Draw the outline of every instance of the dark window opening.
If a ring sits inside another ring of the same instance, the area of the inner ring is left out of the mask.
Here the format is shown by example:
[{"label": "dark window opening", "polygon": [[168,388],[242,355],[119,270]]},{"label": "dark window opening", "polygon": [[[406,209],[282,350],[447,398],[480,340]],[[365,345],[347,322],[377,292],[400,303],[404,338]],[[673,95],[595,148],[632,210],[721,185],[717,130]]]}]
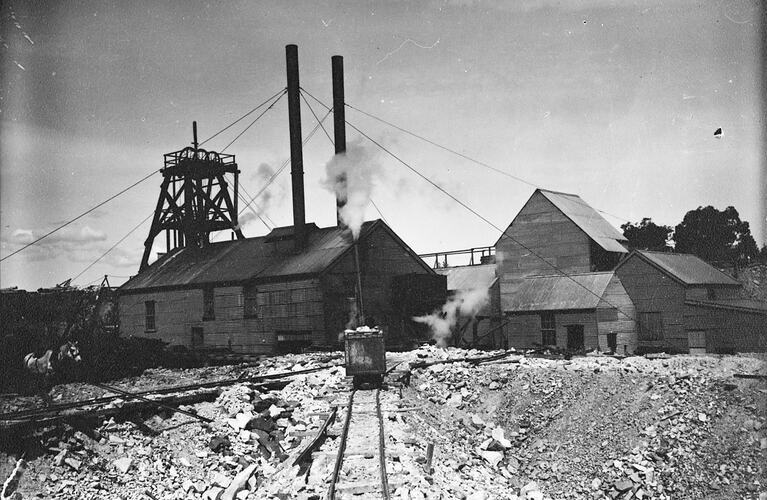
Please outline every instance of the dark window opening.
[{"label": "dark window opening", "polygon": [[660,312],[644,312],[639,314],[640,325],[639,326],[639,341],[659,341],[664,339],[664,336],[662,316]]},{"label": "dark window opening", "polygon": [[305,352],[311,345],[311,331],[276,331],[276,350],[278,354],[299,353]]},{"label": "dark window opening", "polygon": [[145,331],[156,331],[155,301],[145,301]]},{"label": "dark window opening", "polygon": [[251,286],[252,287],[246,287],[243,292],[244,294],[244,310],[243,315],[247,318],[258,318],[258,311],[257,290],[256,288]]},{"label": "dark window opening", "polygon": [[204,346],[204,333],[202,327],[191,327],[191,333],[192,337],[191,338],[192,348],[198,348]]},{"label": "dark window opening", "polygon": [[556,345],[556,332],[555,317],[553,313],[542,313],[540,319],[541,317],[541,325],[542,345]]},{"label": "dark window opening", "polygon": [[602,247],[592,240],[590,240],[590,269],[592,272],[607,271],[612,271],[619,262],[623,254],[618,252],[609,252],[603,249]]},{"label": "dark window opening", "polygon": [[716,289],[712,287],[707,287],[707,298],[710,300],[716,300],[717,298]]},{"label": "dark window opening", "polygon": [[215,309],[214,288],[204,288],[203,291],[203,320],[211,320],[215,319]]},{"label": "dark window opening", "polygon": [[584,349],[584,325],[577,324],[579,325],[566,325],[567,333],[567,350],[580,350]]}]

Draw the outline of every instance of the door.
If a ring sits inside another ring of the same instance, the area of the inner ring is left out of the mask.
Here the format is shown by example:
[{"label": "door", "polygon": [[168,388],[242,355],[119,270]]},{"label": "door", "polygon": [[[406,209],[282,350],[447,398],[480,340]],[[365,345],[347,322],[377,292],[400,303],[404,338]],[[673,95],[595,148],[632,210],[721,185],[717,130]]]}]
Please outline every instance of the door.
[{"label": "door", "polygon": [[567,333],[567,350],[580,350],[584,349],[584,325],[566,325]]},{"label": "door", "polygon": [[204,344],[204,336],[202,327],[191,327],[192,343],[192,349],[201,348]]},{"label": "door", "polygon": [[688,331],[688,345],[690,354],[706,354],[706,336],[705,331]]}]

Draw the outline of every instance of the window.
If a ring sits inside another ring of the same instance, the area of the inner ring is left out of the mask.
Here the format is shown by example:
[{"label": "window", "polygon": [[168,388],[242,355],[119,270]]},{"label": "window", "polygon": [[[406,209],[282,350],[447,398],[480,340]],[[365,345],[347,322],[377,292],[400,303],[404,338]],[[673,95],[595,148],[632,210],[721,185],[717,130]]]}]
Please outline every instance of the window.
[{"label": "window", "polygon": [[150,332],[156,331],[155,310],[155,301],[145,301],[145,331]]},{"label": "window", "polygon": [[211,320],[215,319],[215,311],[214,288],[204,288],[203,291],[203,320]]},{"label": "window", "polygon": [[716,300],[717,298],[716,289],[712,287],[707,287],[707,299],[712,300]]},{"label": "window", "polygon": [[553,313],[544,313],[540,315],[541,323],[542,345],[556,345],[556,333],[555,318]]},{"label": "window", "polygon": [[244,310],[243,315],[247,318],[258,318],[258,308],[257,291],[256,287],[252,286],[244,287]]},{"label": "window", "polygon": [[639,314],[640,325],[639,340],[642,341],[656,341],[663,340],[664,337],[662,317],[660,312],[644,312]]}]

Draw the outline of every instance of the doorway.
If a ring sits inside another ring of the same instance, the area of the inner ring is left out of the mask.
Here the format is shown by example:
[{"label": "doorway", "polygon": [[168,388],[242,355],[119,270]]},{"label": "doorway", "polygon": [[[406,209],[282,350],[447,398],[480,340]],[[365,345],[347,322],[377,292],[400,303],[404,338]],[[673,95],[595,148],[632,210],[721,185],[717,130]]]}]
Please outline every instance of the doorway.
[{"label": "doorway", "polygon": [[705,331],[688,331],[688,340],[689,354],[706,354],[706,335]]},{"label": "doorway", "polygon": [[198,349],[204,346],[204,333],[202,327],[191,327],[191,339],[192,349]]},{"label": "doorway", "polygon": [[584,349],[584,325],[566,325],[567,335],[567,350],[580,350]]}]

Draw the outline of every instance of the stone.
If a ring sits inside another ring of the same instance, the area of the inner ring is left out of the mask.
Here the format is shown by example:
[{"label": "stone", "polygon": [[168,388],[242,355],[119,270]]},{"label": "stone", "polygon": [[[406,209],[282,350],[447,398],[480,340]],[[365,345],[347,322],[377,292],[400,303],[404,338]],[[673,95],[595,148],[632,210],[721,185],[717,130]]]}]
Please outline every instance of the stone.
[{"label": "stone", "polygon": [[591,482],[591,484],[590,485],[592,490],[596,490],[595,491],[600,489],[602,482],[599,478],[594,478]]},{"label": "stone", "polygon": [[215,485],[221,486],[222,488],[226,488],[230,485],[232,480],[227,476],[217,471],[212,473],[211,479],[211,483]]},{"label": "stone", "polygon": [[223,435],[218,435],[211,438],[209,443],[209,447],[212,451],[217,452],[223,451],[225,449],[231,447],[231,443],[227,437]]},{"label": "stone", "polygon": [[247,488],[249,478],[254,474],[258,464],[252,464],[238,473],[220,497],[220,500],[234,500],[237,493]]},{"label": "stone", "polygon": [[65,463],[74,470],[77,471],[79,470],[82,464],[82,462],[81,461],[71,457],[68,457],[64,459],[64,463]]},{"label": "stone", "polygon": [[482,458],[489,463],[492,467],[496,467],[503,458],[503,453],[498,451],[490,451],[480,450],[479,453]]},{"label": "stone", "polygon": [[126,441],[118,436],[113,434],[109,434],[108,439],[109,444],[117,445],[124,444],[125,444]]},{"label": "stone", "polygon": [[214,486],[209,489],[203,493],[202,498],[204,500],[220,500],[222,493],[223,495],[224,489],[218,486]]},{"label": "stone", "polygon": [[493,428],[492,435],[493,438],[502,448],[507,449],[511,448],[511,442],[505,438],[504,434],[504,430],[500,427]]},{"label": "stone", "polygon": [[485,491],[476,491],[465,498],[467,499],[465,500],[486,500],[489,498],[489,494]]},{"label": "stone", "polygon": [[59,466],[63,464],[68,452],[66,449],[62,450],[54,457],[53,461],[54,465]]},{"label": "stone", "polygon": [[255,417],[251,412],[241,412],[236,415],[235,418],[231,418],[227,420],[228,424],[234,429],[237,430],[246,429],[251,420]]},{"label": "stone", "polygon": [[270,417],[274,419],[275,418],[279,416],[284,410],[276,405],[272,404],[268,409],[268,413]]},{"label": "stone", "polygon": [[124,474],[128,472],[131,467],[132,463],[131,459],[127,457],[123,457],[118,459],[113,462],[113,466],[119,471]]},{"label": "stone", "polygon": [[633,482],[629,480],[621,480],[614,482],[613,487],[619,492],[624,492],[632,488],[633,486]]}]

